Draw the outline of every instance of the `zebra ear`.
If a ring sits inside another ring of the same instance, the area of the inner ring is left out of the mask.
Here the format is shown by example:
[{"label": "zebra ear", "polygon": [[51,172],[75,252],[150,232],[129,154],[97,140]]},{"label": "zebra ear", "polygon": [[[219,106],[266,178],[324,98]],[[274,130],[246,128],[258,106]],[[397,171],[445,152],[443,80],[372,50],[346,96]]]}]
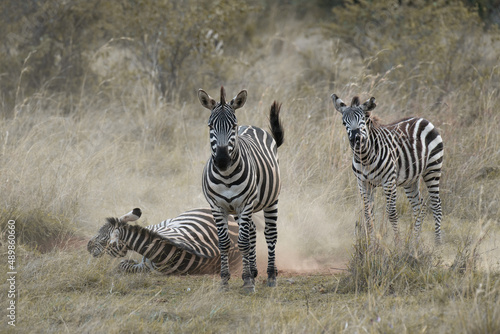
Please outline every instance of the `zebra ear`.
[{"label": "zebra ear", "polygon": [[374,109],[375,109],[376,105],[375,103],[375,99],[376,98],[372,97],[364,103],[363,104],[361,107],[365,112],[368,112]]},{"label": "zebra ear", "polygon": [[233,108],[235,110],[242,107],[245,103],[247,98],[247,91],[245,90],[243,90],[239,93],[238,93],[236,97],[231,100],[230,104]]},{"label": "zebra ear", "polygon": [[343,113],[346,107],[347,107],[345,103],[335,94],[332,94],[331,97],[334,105],[337,111],[338,111],[341,113]]},{"label": "zebra ear", "polygon": [[216,101],[206,93],[203,89],[199,89],[198,93],[198,97],[200,102],[202,106],[210,110],[213,110],[216,104]]},{"label": "zebra ear", "polygon": [[142,212],[140,208],[135,208],[130,212],[124,215],[119,218],[119,221],[123,223],[126,223],[130,221],[135,221],[137,220],[141,217],[142,213]]}]

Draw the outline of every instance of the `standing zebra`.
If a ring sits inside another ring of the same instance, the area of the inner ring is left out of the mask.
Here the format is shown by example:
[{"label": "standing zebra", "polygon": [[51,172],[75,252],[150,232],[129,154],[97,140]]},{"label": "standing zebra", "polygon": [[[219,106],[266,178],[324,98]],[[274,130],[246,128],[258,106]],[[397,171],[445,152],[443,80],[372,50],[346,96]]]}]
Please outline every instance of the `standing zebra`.
[{"label": "standing zebra", "polygon": [[331,97],[336,108],[342,115],[343,124],[346,128],[353,156],[352,168],[358,180],[358,185],[362,198],[367,226],[367,232],[371,237],[373,233],[373,210],[374,188],[382,185],[386,198],[386,210],[393,228],[396,242],[399,238],[397,222],[396,201],[396,186],[403,186],[407,197],[412,207],[415,220],[414,234],[417,241],[421,227],[421,223],[424,217],[423,202],[419,190],[419,179],[422,177],[428,189],[430,200],[430,205],[435,221],[435,240],[437,244],[441,244],[441,225],[442,213],[439,186],[443,156],[443,144],[442,139],[435,127],[428,121],[422,118],[409,118],[387,125],[380,125],[370,113],[376,106],[374,96],[361,105],[358,97],[353,97],[350,108],[333,93]]},{"label": "standing zebra", "polygon": [[255,279],[257,275],[256,256],[256,228],[251,216],[255,212],[263,210],[265,221],[265,235],[268,251],[268,286],[276,286],[277,269],[275,265],[275,248],[277,240],[278,198],[280,190],[280,178],[277,149],[284,141],[284,131],[279,119],[280,105],[275,100],[270,109],[270,123],[272,135],[262,129],[252,126],[238,126],[235,111],[245,104],[247,96],[246,90],[241,91],[234,99],[226,104],[224,87],[221,87],[221,96],[219,104],[204,91],[200,89],[198,95],[201,105],[211,111],[208,123],[210,130],[210,142],[212,154],[204,169],[202,183],[204,194],[211,207],[217,227],[221,257],[221,271],[222,287],[226,288],[230,277],[228,260],[229,240],[227,226],[228,214],[234,214],[239,226],[238,243],[243,260],[243,288],[249,292],[255,291]]},{"label": "standing zebra", "polygon": [[[131,260],[124,260],[120,262],[119,268],[124,271],[132,273],[145,272],[152,270],[165,274],[214,274],[218,272],[220,258],[217,246],[217,231],[210,209],[195,209],[184,213],[175,218],[165,220],[158,224],[145,227],[126,224],[140,218],[141,210],[137,208],[120,218],[107,218],[105,223],[100,229],[97,235],[88,242],[87,249],[95,258],[105,253],[115,257],[124,257],[130,249],[144,256],[141,263]],[[230,261],[237,266],[240,262],[239,252],[236,245],[238,227],[232,218],[229,222],[229,233],[232,244],[229,253]]]}]

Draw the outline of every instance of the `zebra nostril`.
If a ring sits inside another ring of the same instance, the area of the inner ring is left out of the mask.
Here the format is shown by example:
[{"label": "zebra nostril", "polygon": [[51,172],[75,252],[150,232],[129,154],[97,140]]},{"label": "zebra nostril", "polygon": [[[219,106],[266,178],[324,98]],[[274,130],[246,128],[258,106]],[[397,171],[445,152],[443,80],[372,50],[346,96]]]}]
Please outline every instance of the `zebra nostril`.
[{"label": "zebra nostril", "polygon": [[352,132],[350,134],[350,138],[349,138],[351,142],[356,142],[360,140],[361,136],[359,129],[354,129],[356,130],[352,130]]}]

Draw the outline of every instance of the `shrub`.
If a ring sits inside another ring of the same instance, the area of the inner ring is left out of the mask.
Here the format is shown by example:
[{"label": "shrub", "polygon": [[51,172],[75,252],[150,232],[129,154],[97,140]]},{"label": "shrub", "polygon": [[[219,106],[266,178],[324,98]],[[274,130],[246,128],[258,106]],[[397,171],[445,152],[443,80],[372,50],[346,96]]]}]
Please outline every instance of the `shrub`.
[{"label": "shrub", "polygon": [[22,212],[14,209],[8,210],[4,209],[0,211],[0,230],[4,235],[9,220],[15,220],[16,244],[26,246],[34,250],[42,252],[46,252],[51,250],[55,247],[65,245],[68,238],[76,236],[72,225],[68,219],[63,217],[53,215],[49,212],[40,209],[36,209]]},{"label": "shrub", "polygon": [[[371,74],[382,76],[381,80],[390,81],[394,86],[402,106],[417,106],[424,98],[431,103],[440,104],[447,95],[459,89],[466,90],[477,97],[481,91],[476,82],[490,76],[492,68],[496,66],[496,56],[490,46],[497,38],[497,29],[494,25],[489,32],[485,33],[485,26],[476,12],[470,10],[459,1],[416,2],[411,5],[398,4],[385,1],[371,1],[359,0],[333,9],[332,23],[325,24],[325,35],[339,37],[348,48],[353,49],[365,62]],[[384,72],[390,75],[384,77]]]},{"label": "shrub", "polygon": [[341,293],[363,293],[369,291],[378,293],[382,295],[391,294],[404,294],[425,289],[433,283],[440,281],[446,276],[444,271],[438,267],[439,259],[432,250],[423,248],[413,249],[408,239],[403,244],[396,247],[385,245],[378,242],[368,242],[366,237],[358,236],[353,246],[352,254],[347,267],[348,274],[341,278],[337,291]]}]

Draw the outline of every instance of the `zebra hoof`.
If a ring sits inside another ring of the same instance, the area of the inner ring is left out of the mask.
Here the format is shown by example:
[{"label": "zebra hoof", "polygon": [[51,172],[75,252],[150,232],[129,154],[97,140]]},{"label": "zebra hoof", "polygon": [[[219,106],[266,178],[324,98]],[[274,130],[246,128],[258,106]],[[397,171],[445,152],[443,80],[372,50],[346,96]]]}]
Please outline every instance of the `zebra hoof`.
[{"label": "zebra hoof", "polygon": [[242,287],[245,293],[250,294],[255,293],[255,285],[254,280],[249,278],[250,279],[245,279]]},{"label": "zebra hoof", "polygon": [[245,294],[251,294],[255,293],[255,286],[253,286],[247,287],[243,286],[243,290]]},{"label": "zebra hoof", "polygon": [[220,291],[228,291],[229,289],[229,283],[230,276],[228,275],[223,275],[225,276],[221,276],[221,284],[219,290]]},{"label": "zebra hoof", "polygon": [[435,245],[436,247],[440,247],[444,245],[442,244],[444,244],[441,236],[437,236],[435,239]]},{"label": "zebra hoof", "polygon": [[267,282],[267,286],[270,287],[276,287],[277,285],[277,283],[276,278],[268,278]]}]

